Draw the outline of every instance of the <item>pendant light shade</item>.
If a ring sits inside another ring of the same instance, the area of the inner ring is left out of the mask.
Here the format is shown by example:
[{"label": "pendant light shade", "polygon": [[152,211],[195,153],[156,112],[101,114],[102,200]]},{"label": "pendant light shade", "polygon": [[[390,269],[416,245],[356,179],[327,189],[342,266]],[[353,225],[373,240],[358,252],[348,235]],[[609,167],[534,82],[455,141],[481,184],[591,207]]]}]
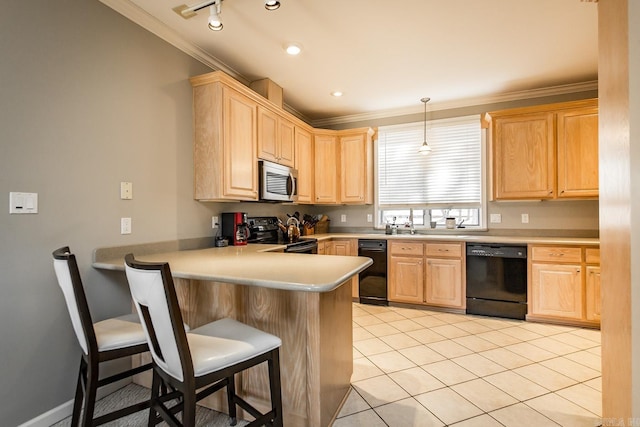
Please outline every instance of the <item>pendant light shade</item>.
[{"label": "pendant light shade", "polygon": [[425,103],[424,104],[424,138],[423,142],[418,151],[420,154],[425,155],[429,154],[431,152],[431,148],[428,144],[427,139],[427,134],[426,130],[427,126],[427,116],[426,105],[430,100],[430,98],[426,97],[421,99],[421,102]]}]

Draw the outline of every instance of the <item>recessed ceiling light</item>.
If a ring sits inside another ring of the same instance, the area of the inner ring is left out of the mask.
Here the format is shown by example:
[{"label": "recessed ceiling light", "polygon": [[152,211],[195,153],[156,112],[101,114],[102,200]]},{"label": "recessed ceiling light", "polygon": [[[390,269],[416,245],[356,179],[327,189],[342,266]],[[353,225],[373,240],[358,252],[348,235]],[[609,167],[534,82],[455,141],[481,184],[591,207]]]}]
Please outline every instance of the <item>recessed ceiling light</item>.
[{"label": "recessed ceiling light", "polygon": [[301,54],[302,49],[301,45],[300,45],[296,43],[290,43],[285,46],[285,48],[286,52],[290,55],[294,56],[299,54],[300,52]]},{"label": "recessed ceiling light", "polygon": [[335,97],[339,97],[343,96],[343,92],[339,91],[334,91],[330,93],[332,94],[331,95]]},{"label": "recessed ceiling light", "polygon": [[268,10],[277,10],[280,6],[281,5],[279,1],[275,0],[268,0],[266,1],[265,2],[265,8]]}]

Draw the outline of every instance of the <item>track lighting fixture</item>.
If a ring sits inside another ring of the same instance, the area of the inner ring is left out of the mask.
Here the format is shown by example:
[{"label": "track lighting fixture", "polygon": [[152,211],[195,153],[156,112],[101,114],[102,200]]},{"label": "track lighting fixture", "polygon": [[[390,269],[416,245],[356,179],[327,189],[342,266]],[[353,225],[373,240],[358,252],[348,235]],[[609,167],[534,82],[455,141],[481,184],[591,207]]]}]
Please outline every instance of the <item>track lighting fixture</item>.
[{"label": "track lighting fixture", "polygon": [[425,155],[429,154],[431,152],[431,148],[428,144],[427,139],[427,131],[426,133],[427,125],[427,114],[426,105],[430,100],[430,98],[426,97],[421,99],[421,102],[425,103],[424,104],[424,140],[421,146],[418,151],[420,154]]},{"label": "track lighting fixture", "polygon": [[213,4],[210,7],[210,15],[208,19],[208,26],[210,30],[215,31],[220,31],[223,29],[223,25],[219,15],[221,14],[221,0],[215,0]]},{"label": "track lighting fixture", "polygon": [[[208,19],[208,25],[211,30],[216,31],[222,30],[223,26],[222,22],[220,18],[222,0],[206,0],[190,6],[184,4],[173,8],[174,11],[184,18],[188,19],[196,16],[198,11],[210,6],[210,15]],[[270,11],[278,9],[281,5],[280,1],[276,0],[265,0],[265,9]]]}]

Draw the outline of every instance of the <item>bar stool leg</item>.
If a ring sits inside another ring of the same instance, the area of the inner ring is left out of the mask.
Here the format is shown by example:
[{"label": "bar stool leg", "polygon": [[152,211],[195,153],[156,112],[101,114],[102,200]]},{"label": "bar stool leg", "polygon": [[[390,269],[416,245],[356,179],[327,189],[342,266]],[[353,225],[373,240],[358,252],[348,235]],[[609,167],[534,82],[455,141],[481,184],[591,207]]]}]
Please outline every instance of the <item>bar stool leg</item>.
[{"label": "bar stool leg", "polygon": [[235,383],[234,376],[233,374],[227,378],[227,396],[228,404],[229,416],[231,420],[230,425],[234,427],[237,423],[237,410],[235,402]]},{"label": "bar stool leg", "polygon": [[87,363],[86,368],[86,376],[85,399],[83,419],[82,425],[85,427],[91,427],[93,424],[93,420],[98,384],[98,367]]},{"label": "bar stool leg", "polygon": [[151,392],[150,401],[150,405],[148,421],[148,427],[152,427],[158,424],[156,406],[158,397],[159,397],[161,387],[165,387],[158,374],[153,369]]},{"label": "bar stool leg", "polygon": [[72,416],[71,427],[77,427],[79,424],[83,401],[84,391],[85,386],[86,382],[86,366],[85,361],[83,357],[81,357],[77,380],[76,390],[75,394],[74,401]]},{"label": "bar stool leg", "polygon": [[195,427],[196,394],[195,388],[191,390],[185,390],[184,395],[184,404],[182,414],[182,421],[183,427]]},{"label": "bar stool leg", "polygon": [[270,391],[273,410],[275,413],[273,420],[273,426],[279,427],[283,427],[282,401],[281,394],[281,380],[280,373],[279,350],[277,347],[276,349],[272,350],[272,356],[268,361],[270,385]]}]

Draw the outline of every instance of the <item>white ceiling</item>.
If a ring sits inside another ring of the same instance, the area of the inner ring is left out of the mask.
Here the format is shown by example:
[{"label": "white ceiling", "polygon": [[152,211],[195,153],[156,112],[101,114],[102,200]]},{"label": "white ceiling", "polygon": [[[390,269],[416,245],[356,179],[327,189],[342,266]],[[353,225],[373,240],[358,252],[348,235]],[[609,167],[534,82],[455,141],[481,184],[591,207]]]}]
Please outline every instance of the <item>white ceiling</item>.
[{"label": "white ceiling", "polygon": [[[185,19],[172,10],[186,0],[100,0],[109,6],[208,65],[226,71],[245,83],[268,77],[283,88],[286,106],[313,123],[337,122],[341,119],[404,112],[420,112],[423,108],[419,98],[430,97],[429,109],[476,104],[483,100],[500,100],[500,96],[525,97],[535,93],[548,94],[594,88],[597,77],[597,3],[575,0],[282,0],[282,6],[277,11],[266,11],[263,0],[223,0],[222,7],[223,32],[212,32],[207,28],[208,8],[199,11],[196,17]],[[282,46],[291,41],[299,42],[305,50],[296,57],[287,56]],[[344,97],[336,98],[329,94],[335,90],[344,91]],[[186,5],[200,4],[202,0],[193,0]]]}]

